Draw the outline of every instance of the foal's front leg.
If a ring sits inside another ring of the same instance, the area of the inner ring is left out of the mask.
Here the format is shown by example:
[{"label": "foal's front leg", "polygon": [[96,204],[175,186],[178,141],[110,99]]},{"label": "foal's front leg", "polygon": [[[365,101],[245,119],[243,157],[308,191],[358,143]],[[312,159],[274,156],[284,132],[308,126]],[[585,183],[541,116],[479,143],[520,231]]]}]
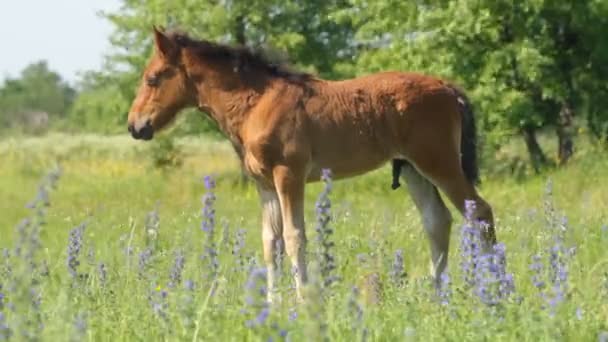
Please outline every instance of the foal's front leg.
[{"label": "foal's front leg", "polygon": [[262,207],[262,235],[264,260],[267,268],[268,276],[267,280],[268,296],[268,301],[272,303],[275,299],[276,293],[277,262],[276,263],[277,251],[277,242],[282,240],[282,232],[283,232],[281,208],[278,196],[275,189],[263,186],[258,184],[258,191]]},{"label": "foal's front leg", "polygon": [[285,166],[277,166],[273,171],[274,181],[280,203],[283,222],[283,236],[285,243],[285,250],[291,261],[293,270],[297,297],[298,301],[302,301],[302,286],[307,280],[307,273],[305,260],[306,244],[306,240],[304,216],[304,196],[305,176],[297,173]]}]

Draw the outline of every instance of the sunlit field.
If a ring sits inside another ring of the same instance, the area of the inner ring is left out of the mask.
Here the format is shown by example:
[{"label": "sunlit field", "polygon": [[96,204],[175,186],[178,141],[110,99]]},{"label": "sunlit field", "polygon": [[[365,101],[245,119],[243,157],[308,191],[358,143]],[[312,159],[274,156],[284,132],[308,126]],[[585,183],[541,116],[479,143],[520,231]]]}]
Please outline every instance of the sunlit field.
[{"label": "sunlit field", "polygon": [[[607,341],[608,333],[608,156],[592,148],[578,153],[569,166],[542,175],[519,178],[484,173],[480,191],[494,208],[499,242],[504,243],[506,265],[472,266],[471,244],[465,234],[471,226],[449,205],[454,218],[449,259],[449,272],[440,291],[435,291],[429,278],[429,247],[417,212],[404,187],[393,192],[389,166],[360,178],[308,185],[306,208],[309,266],[312,272],[305,303],[295,304],[288,259],[283,259],[280,277],[280,303],[269,306],[265,303],[265,272],[262,257],[259,201],[254,187],[242,182],[237,159],[226,142],[194,137],[177,142],[183,163],[162,169],[153,165],[153,143],[137,142],[126,136],[116,137],[51,135],[43,138],[17,138],[0,140],[0,249],[0,339],[60,341],[170,341],[177,340],[226,341],[322,341],[482,341]],[[321,225],[315,205],[323,192],[331,204],[329,225]],[[333,257],[335,267],[327,263],[327,253]],[[320,236],[331,243],[321,247]]]}]

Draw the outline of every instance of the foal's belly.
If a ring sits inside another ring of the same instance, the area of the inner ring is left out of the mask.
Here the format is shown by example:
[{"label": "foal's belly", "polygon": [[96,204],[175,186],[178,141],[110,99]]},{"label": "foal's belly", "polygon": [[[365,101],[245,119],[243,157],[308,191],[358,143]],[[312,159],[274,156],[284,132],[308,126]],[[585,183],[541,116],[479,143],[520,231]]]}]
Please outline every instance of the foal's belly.
[{"label": "foal's belly", "polygon": [[333,179],[347,178],[364,174],[374,170],[382,166],[393,157],[392,149],[377,141],[371,139],[343,136],[340,138],[328,138],[315,142],[313,152],[311,163],[311,168],[308,179],[310,182],[319,180],[322,169],[327,168],[331,169]]}]

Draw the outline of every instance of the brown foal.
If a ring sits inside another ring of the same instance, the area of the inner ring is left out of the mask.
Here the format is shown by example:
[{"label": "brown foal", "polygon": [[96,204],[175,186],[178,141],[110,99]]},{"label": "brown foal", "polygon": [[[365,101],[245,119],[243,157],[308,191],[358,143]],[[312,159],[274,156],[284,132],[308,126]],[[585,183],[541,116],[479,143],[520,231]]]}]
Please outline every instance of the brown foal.
[{"label": "brown foal", "polygon": [[391,160],[399,160],[398,168],[421,215],[431,250],[431,271],[436,282],[446,267],[452,218],[438,191],[443,191],[460,212],[464,214],[466,200],[476,201],[475,219],[484,220],[488,227],[483,234],[487,249],[496,242],[491,206],[476,192],[477,171],[474,118],[467,98],[461,91],[445,81],[417,73],[385,72],[342,81],[327,81],[308,74],[294,72],[269,62],[261,56],[243,47],[232,47],[192,38],[182,33],[166,33],[154,28],[155,49],[149,63],[143,72],[142,81],[128,116],[128,129],[135,139],[149,140],[185,107],[196,107],[210,116],[231,141],[246,171],[256,183],[262,206],[262,230],[264,259],[268,270],[269,301],[273,296],[275,285],[275,242],[282,240],[295,271],[295,280],[298,298],[302,298],[301,289],[307,278],[305,255],[304,189],[307,182],[319,181],[322,168],[330,168],[335,179],[363,174],[379,167]]}]

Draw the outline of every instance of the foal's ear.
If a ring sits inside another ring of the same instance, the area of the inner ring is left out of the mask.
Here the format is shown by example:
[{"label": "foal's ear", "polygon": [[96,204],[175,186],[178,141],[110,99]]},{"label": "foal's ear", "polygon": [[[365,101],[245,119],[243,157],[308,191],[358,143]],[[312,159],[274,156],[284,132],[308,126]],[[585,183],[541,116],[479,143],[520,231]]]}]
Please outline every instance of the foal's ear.
[{"label": "foal's ear", "polygon": [[175,42],[170,38],[162,32],[162,27],[160,30],[155,26],[153,26],[155,48],[157,52],[160,56],[168,61],[172,62],[179,52],[179,48]]}]

